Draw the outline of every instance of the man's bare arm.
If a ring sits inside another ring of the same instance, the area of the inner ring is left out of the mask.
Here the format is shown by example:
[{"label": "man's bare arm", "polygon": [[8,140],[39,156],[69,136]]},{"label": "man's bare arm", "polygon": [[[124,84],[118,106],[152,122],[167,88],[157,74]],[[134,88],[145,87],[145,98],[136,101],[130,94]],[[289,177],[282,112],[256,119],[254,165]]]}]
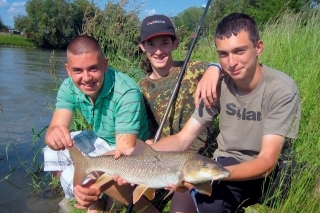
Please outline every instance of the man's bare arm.
[{"label": "man's bare arm", "polygon": [[119,149],[131,148],[134,147],[136,143],[137,135],[135,134],[116,134],[116,147],[117,151]]},{"label": "man's bare arm", "polygon": [[231,173],[230,177],[224,180],[248,180],[253,179],[262,178],[270,174],[273,170],[277,162],[283,146],[284,137],[279,135],[264,135],[262,142],[262,147],[260,152],[256,159],[250,161],[244,162],[240,164],[226,167]]},{"label": "man's bare arm", "polygon": [[194,95],[194,99],[195,107],[199,109],[200,103],[200,99],[203,101],[204,105],[208,108],[215,104],[218,98],[217,89],[218,83],[219,85],[220,76],[221,72],[218,66],[209,66],[205,72],[203,76],[199,82],[195,93]]},{"label": "man's bare arm", "polygon": [[188,150],[188,149],[192,143],[196,138],[205,128],[205,127],[200,124],[197,120],[192,117],[191,117],[180,132],[174,135],[172,135],[168,137],[163,138],[157,142],[151,145],[153,149],[154,149],[158,151],[184,151]]}]

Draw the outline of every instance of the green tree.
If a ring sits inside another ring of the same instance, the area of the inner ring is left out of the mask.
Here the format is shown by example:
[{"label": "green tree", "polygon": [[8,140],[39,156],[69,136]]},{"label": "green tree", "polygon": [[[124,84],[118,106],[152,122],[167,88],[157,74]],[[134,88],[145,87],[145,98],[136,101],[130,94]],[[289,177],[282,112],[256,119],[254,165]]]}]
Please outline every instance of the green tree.
[{"label": "green tree", "polygon": [[246,1],[246,5],[247,5],[244,11],[249,14],[253,16],[259,25],[261,26],[271,19],[273,19],[280,16],[287,10],[291,11],[295,13],[300,12],[303,7],[303,6],[307,4],[307,0],[271,0],[267,1],[257,0],[243,0]]},{"label": "green tree", "polygon": [[21,32],[27,29],[28,25],[28,21],[29,21],[28,17],[23,15],[17,15],[19,16],[15,16],[14,19],[14,28],[20,31]]},{"label": "green tree", "polygon": [[0,30],[8,30],[8,26],[6,26],[3,22],[1,15],[0,18]]},{"label": "green tree", "polygon": [[175,26],[176,27],[178,36],[181,41],[192,38],[196,30],[203,13],[204,9],[205,8],[195,7],[191,7],[179,13],[178,14],[177,16],[173,17],[173,19]]},{"label": "green tree", "polygon": [[246,13],[254,17],[256,21],[260,28],[263,28],[264,24],[268,21],[275,18],[280,16],[287,10],[292,11],[295,13],[301,10],[303,6],[307,4],[308,0],[271,0],[267,1],[263,0],[215,0],[212,4],[206,19],[210,20],[206,28],[212,32],[207,34],[212,35],[214,31],[218,21],[222,19],[225,16],[231,13],[236,12],[241,12]]},{"label": "green tree", "polygon": [[91,3],[87,0],[77,0],[73,1],[65,0],[30,0],[26,2],[26,7],[27,17],[17,17],[16,22],[17,26],[21,27],[25,27],[28,34],[28,38],[33,42],[39,47],[48,48],[59,48],[57,49],[65,48],[71,39],[77,35],[82,31],[82,27],[83,17],[86,9]]}]

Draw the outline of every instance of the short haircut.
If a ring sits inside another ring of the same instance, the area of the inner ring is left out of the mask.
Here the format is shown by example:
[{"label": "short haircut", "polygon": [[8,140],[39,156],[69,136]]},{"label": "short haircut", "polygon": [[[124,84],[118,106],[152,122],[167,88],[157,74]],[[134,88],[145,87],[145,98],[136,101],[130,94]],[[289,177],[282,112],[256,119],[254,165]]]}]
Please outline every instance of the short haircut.
[{"label": "short haircut", "polygon": [[248,33],[249,38],[252,42],[254,46],[255,47],[260,39],[258,28],[256,23],[253,18],[246,14],[242,13],[232,13],[225,17],[218,23],[215,34],[215,39],[220,39],[229,38],[233,35],[235,36],[242,31],[244,31]]},{"label": "short haircut", "polygon": [[68,45],[67,50],[67,54],[70,53],[77,55],[80,55],[84,53],[94,52],[98,52],[103,58],[103,54],[100,46],[97,40],[93,37],[85,35],[80,35],[71,40],[71,41]]}]

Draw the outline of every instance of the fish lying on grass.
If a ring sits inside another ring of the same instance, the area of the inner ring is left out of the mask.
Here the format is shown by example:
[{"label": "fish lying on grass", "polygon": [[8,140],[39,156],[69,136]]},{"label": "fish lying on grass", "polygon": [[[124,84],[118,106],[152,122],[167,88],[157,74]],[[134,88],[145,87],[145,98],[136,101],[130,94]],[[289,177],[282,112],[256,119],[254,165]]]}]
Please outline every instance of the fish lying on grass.
[{"label": "fish lying on grass", "polygon": [[[136,146],[130,155],[122,155],[119,159],[115,160],[113,155],[106,155],[95,157],[90,157],[83,154],[74,146],[69,148],[70,154],[74,164],[75,169],[74,176],[74,185],[81,185],[89,173],[99,171],[105,173],[97,180],[96,184],[101,185],[113,180],[114,175],[118,175],[125,180],[130,183],[136,184],[137,186],[133,193],[133,203],[136,203],[143,194],[150,200],[154,199],[155,189],[168,187],[171,184],[179,185],[183,181],[193,183],[199,192],[204,194],[211,195],[212,189],[210,185],[210,181],[226,178],[230,175],[230,172],[212,159],[197,154],[186,152],[160,152],[156,151],[146,144],[141,141],[137,140]],[[172,189],[167,196],[173,192]]]}]

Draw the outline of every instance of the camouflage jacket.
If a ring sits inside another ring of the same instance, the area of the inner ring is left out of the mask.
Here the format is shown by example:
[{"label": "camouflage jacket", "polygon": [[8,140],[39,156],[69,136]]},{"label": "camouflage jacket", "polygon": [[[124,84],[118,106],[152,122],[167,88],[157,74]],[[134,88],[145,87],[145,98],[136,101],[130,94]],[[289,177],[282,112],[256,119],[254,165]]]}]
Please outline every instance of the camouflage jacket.
[{"label": "camouflage jacket", "polygon": [[[172,105],[162,131],[161,137],[172,135],[178,133],[189,119],[195,108],[194,103],[194,94],[198,83],[202,77],[208,65],[206,62],[189,62],[188,64],[176,98]],[[149,126],[152,133],[155,134],[160,124],[162,118],[164,114],[174,88],[183,65],[183,61],[175,62],[176,67],[172,68],[166,77],[159,79],[151,79],[147,76],[140,81],[139,84],[145,99],[149,120]],[[212,156],[213,149],[210,145],[213,141],[214,138],[213,133],[213,128],[207,128],[207,130],[203,131],[193,143],[189,150],[193,152],[197,152],[208,156]]]}]

